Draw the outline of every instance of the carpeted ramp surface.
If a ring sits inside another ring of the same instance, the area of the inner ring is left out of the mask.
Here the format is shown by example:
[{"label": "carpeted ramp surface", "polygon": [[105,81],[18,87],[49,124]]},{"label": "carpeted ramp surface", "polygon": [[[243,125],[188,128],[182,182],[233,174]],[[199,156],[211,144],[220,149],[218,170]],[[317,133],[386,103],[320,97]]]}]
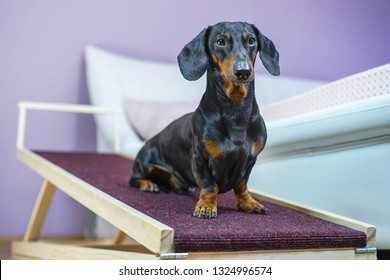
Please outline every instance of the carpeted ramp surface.
[{"label": "carpeted ramp surface", "polygon": [[266,202],[261,202],[270,210],[268,215],[248,214],[237,211],[235,206],[236,202],[233,191],[218,196],[218,217],[214,219],[200,219],[192,216],[199,192],[197,191],[188,195],[179,195],[172,193],[144,193],[135,188],[129,187],[128,183],[131,173],[133,162],[126,158],[111,154],[52,152],[36,152],[36,153],[72,174],[113,197],[174,229],[174,240],[175,252],[239,251],[264,250],[311,249],[326,248],[353,248],[366,246],[366,237],[365,233],[347,228],[291,209]]}]

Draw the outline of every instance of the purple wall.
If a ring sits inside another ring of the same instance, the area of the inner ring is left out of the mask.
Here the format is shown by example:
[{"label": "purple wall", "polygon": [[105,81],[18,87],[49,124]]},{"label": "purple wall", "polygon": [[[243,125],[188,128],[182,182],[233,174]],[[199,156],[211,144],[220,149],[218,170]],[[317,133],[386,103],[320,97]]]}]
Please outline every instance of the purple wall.
[{"label": "purple wall", "polygon": [[[281,54],[281,74],[315,79],[332,80],[390,62],[390,0],[323,0],[319,1],[303,0],[283,0],[267,1],[245,0],[238,1],[220,0],[211,1],[207,0],[186,1],[178,0],[156,1],[149,0],[137,1],[116,0],[30,1],[1,0],[0,5],[0,70],[1,120],[0,173],[2,180],[0,187],[0,236],[24,234],[41,182],[39,177],[15,159],[15,152],[17,117],[17,102],[21,100],[74,103],[88,103],[88,99],[83,62],[83,47],[88,44],[93,44],[136,57],[155,60],[174,62],[181,48],[205,27],[219,21],[243,20],[254,23],[275,43]],[[93,120],[88,117],[62,115],[47,115],[36,113],[29,123],[29,143],[34,146],[46,148],[91,149],[95,148]],[[44,229],[44,234],[81,234],[84,217],[82,206],[58,192]]]}]

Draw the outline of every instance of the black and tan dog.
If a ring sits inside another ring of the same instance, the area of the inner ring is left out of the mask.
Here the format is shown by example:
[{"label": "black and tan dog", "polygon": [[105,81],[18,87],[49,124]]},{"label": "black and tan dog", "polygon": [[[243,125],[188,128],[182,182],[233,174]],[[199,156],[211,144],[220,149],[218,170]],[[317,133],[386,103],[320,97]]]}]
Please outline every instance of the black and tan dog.
[{"label": "black and tan dog", "polygon": [[178,57],[178,62],[182,75],[188,80],[198,80],[207,70],[207,83],[206,90],[197,109],[193,112],[174,121],[152,139],[148,140],[136,157],[130,184],[148,192],[159,192],[162,186],[171,188],[180,194],[195,186],[200,187],[200,196],[193,215],[202,218],[215,218],[217,214],[217,194],[226,192],[233,189],[237,199],[237,207],[244,212],[253,213],[267,213],[268,209],[253,199],[247,189],[247,182],[258,155],[265,146],[267,136],[266,129],[255,98],[254,83],[254,64],[257,53],[266,69],[273,75],[279,75],[279,55],[273,43],[253,25],[241,22],[222,22],[205,29],[183,48]]}]

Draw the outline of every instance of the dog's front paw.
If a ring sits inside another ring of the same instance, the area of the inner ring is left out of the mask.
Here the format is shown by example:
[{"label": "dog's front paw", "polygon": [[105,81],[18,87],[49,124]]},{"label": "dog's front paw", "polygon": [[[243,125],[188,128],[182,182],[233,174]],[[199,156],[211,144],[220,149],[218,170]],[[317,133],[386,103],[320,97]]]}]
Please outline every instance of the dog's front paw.
[{"label": "dog's front paw", "polygon": [[212,204],[209,205],[205,204],[200,204],[198,201],[198,203],[193,214],[193,216],[200,218],[208,218],[208,219],[217,217],[217,206]]},{"label": "dog's front paw", "polygon": [[193,216],[200,218],[206,218],[208,219],[217,217],[217,191],[215,192],[208,192],[202,189],[199,200],[196,205],[195,209],[193,213]]},{"label": "dog's front paw", "polygon": [[242,211],[247,213],[264,214],[268,214],[269,210],[264,206],[252,198],[248,198],[250,199],[244,199],[239,202],[237,206],[238,209]]},{"label": "dog's front paw", "polygon": [[234,190],[237,200],[237,208],[242,211],[247,213],[264,214],[268,214],[269,210],[253,198],[247,188],[246,184],[244,180],[243,179],[240,183]]}]

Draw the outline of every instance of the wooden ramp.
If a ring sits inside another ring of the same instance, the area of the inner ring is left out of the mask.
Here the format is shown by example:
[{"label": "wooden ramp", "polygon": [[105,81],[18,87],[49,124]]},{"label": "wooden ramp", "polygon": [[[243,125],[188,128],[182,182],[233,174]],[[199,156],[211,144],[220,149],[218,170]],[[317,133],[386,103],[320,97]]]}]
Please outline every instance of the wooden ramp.
[{"label": "wooden ramp", "polygon": [[[44,181],[34,209],[23,241],[12,243],[12,253],[14,258],[27,259],[155,259],[174,258],[197,259],[376,259],[375,238],[376,230],[374,226],[256,192],[252,192],[255,198],[261,200],[270,210],[270,215],[258,215],[241,213],[235,209],[233,195],[226,194],[219,196],[219,215],[217,219],[203,220],[192,217],[192,211],[196,201],[197,193],[181,196],[171,193],[149,194],[127,186],[132,164],[132,160],[118,154],[103,154],[91,153],[32,151],[24,147],[24,119],[28,109],[69,111],[87,113],[110,113],[100,108],[58,105],[22,103],[17,152],[18,158],[38,174],[43,177]],[[111,241],[94,241],[82,240],[50,242],[40,239],[40,232],[56,189],[59,189],[113,225],[118,229],[118,233]]]}]

